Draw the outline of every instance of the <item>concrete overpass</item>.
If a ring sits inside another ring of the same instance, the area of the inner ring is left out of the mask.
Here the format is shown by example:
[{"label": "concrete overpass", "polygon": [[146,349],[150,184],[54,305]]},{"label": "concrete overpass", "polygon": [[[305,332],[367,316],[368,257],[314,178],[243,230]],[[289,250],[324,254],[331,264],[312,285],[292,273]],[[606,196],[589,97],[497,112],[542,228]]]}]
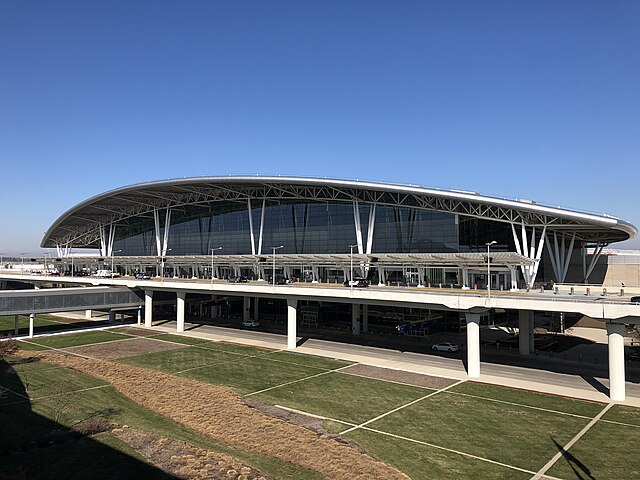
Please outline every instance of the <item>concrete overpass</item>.
[{"label": "concrete overpass", "polygon": [[325,301],[352,304],[353,333],[360,332],[360,319],[366,323],[366,305],[387,305],[439,310],[457,311],[465,314],[467,326],[467,373],[470,378],[478,378],[480,374],[480,339],[479,328],[481,315],[493,308],[518,310],[520,331],[519,350],[523,356],[533,351],[533,311],[579,313],[604,322],[607,328],[609,351],[610,396],[612,400],[623,401],[625,397],[625,378],[623,337],[626,324],[640,324],[640,305],[632,304],[624,297],[558,294],[549,291],[539,292],[490,292],[471,290],[456,290],[398,287],[371,287],[363,289],[315,283],[280,285],[274,286],[265,282],[231,283],[220,281],[190,279],[139,280],[130,278],[102,279],[87,277],[59,277],[10,275],[2,273],[0,279],[40,283],[49,282],[122,287],[144,291],[145,326],[152,327],[152,309],[154,292],[171,292],[176,294],[177,332],[184,332],[185,310],[185,301],[187,293],[240,296],[244,298],[243,319],[249,319],[251,308],[251,298],[277,298],[287,301],[287,347],[295,350],[297,339],[297,305],[300,300]]}]

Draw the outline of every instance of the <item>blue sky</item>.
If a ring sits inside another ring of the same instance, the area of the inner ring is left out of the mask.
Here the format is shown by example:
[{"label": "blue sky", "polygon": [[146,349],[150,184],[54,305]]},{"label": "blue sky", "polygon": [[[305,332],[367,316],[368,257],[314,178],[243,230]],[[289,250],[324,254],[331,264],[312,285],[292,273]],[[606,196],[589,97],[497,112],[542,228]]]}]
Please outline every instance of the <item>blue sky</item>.
[{"label": "blue sky", "polygon": [[[34,2],[0,0],[0,252],[38,252],[43,232],[64,211],[88,197],[116,187],[149,180],[206,175],[249,174],[281,174],[389,181],[468,190],[612,214],[639,225],[640,135],[640,2],[542,1],[439,1],[280,1]],[[640,249],[640,239],[620,246]]]}]

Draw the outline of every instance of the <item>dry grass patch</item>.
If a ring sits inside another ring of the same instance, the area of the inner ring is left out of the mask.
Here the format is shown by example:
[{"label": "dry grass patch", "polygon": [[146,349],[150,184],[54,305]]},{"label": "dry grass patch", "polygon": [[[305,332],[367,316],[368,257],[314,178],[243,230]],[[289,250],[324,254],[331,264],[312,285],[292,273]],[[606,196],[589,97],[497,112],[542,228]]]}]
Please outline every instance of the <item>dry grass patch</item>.
[{"label": "dry grass patch", "polygon": [[150,463],[177,478],[189,480],[205,479],[218,480],[269,480],[273,479],[234,458],[224,454],[199,448],[184,442],[130,428],[125,426],[111,431],[113,435],[128,444]]},{"label": "dry grass patch", "polygon": [[238,395],[227,389],[156,371],[95,359],[90,359],[53,352],[37,353],[50,362],[80,371],[111,383],[118,391],[134,401],[192,429],[241,450],[260,453],[316,471],[329,478],[338,480],[393,479],[409,479],[406,475],[384,463],[326,436],[266,415],[246,405]]},{"label": "dry grass patch", "polygon": [[363,376],[369,378],[400,383],[437,390],[450,386],[458,382],[458,380],[447,378],[415,373],[404,371],[359,364],[348,367],[341,370],[342,373]]},{"label": "dry grass patch", "polygon": [[88,345],[68,348],[64,350],[77,354],[95,358],[110,359],[114,359],[164,351],[184,348],[184,345],[158,341],[146,338],[134,338],[99,344]]}]

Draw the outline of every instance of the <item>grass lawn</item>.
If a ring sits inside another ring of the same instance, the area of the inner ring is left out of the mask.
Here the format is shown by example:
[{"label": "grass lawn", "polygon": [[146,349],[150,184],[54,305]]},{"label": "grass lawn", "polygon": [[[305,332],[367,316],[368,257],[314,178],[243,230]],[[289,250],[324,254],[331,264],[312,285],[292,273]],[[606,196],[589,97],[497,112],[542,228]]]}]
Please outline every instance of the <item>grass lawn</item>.
[{"label": "grass lawn", "polygon": [[128,338],[133,338],[132,336],[106,331],[89,331],[69,334],[41,337],[37,337],[28,341],[43,346],[53,348],[61,348],[92,344],[115,340],[122,340]]},{"label": "grass lawn", "polygon": [[605,406],[604,404],[579,400],[563,397],[532,392],[509,388],[470,382],[465,382],[452,388],[447,392],[455,392],[524,405],[578,415],[582,415],[592,418],[596,416]]},{"label": "grass lawn", "polygon": [[184,373],[184,376],[208,383],[226,386],[244,394],[253,392],[291,381],[317,374],[320,372],[315,368],[283,363],[271,362],[262,358],[242,357],[238,356],[238,361],[225,363],[209,367],[204,367]]},{"label": "grass lawn", "polygon": [[[640,440],[640,428],[602,422],[598,422],[575,444],[569,450],[547,473],[552,476],[564,478],[631,479],[640,479],[640,457],[637,453],[637,447]],[[563,442],[558,442],[563,446]]]},{"label": "grass lawn", "polygon": [[394,438],[374,432],[362,430],[357,430],[345,435],[350,439],[354,441],[367,451],[389,464],[394,466],[414,479],[426,479],[430,478],[442,480],[475,479],[530,479],[532,475],[522,472],[432,447]]},{"label": "grass lawn", "polygon": [[133,356],[119,359],[118,362],[159,370],[170,373],[176,372],[196,367],[215,364],[225,362],[232,362],[244,357],[232,353],[228,353],[215,350],[210,350],[196,347],[186,346],[187,347],[177,349]]},{"label": "grass lawn", "polygon": [[[42,327],[50,326],[54,325],[63,328],[64,324],[60,323],[56,318],[48,315],[36,315],[34,322],[34,328],[38,329]],[[14,334],[15,323],[14,316],[0,316],[0,335]],[[27,316],[20,315],[18,319],[19,333],[22,334],[27,334],[29,326],[29,317]]]},{"label": "grass lawn", "polygon": [[339,373],[329,373],[324,375],[281,387],[253,396],[253,399],[272,404],[276,404],[351,423],[360,424],[381,414],[433,392],[432,390],[387,382]]},{"label": "grass lawn", "polygon": [[602,420],[607,420],[619,422],[639,426],[640,428],[640,408],[633,407],[629,406],[619,405],[615,405],[609,409],[602,418]]},{"label": "grass lawn", "polygon": [[534,471],[542,467],[557,451],[553,439],[564,445],[588,423],[588,419],[541,411],[463,396],[441,393],[385,417],[367,426],[371,428],[461,451],[510,465]]}]

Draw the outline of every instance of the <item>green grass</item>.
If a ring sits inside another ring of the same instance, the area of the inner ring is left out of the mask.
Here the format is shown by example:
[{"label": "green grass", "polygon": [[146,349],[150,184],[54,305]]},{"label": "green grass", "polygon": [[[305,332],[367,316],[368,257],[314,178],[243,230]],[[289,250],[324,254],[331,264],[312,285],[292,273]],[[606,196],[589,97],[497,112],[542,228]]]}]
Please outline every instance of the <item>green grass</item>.
[{"label": "green grass", "polygon": [[239,357],[237,361],[198,369],[187,372],[183,375],[190,378],[208,383],[226,386],[244,394],[253,392],[316,374],[318,370],[314,368],[289,364],[272,362],[267,361],[263,358]]},{"label": "green grass", "polygon": [[605,405],[598,403],[578,400],[557,396],[509,388],[470,382],[465,382],[451,388],[448,392],[457,392],[485,398],[492,399],[540,408],[541,408],[593,418],[603,409]]},{"label": "green grass", "polygon": [[242,357],[236,354],[194,347],[187,347],[174,350],[163,351],[118,359],[118,362],[159,370],[170,373],[176,372],[191,368],[225,362],[235,361]]},{"label": "green grass", "polygon": [[194,345],[210,343],[209,341],[197,338],[190,337],[178,335],[166,334],[159,334],[148,337],[156,340],[160,340],[170,342],[183,344],[188,345]]},{"label": "green grass", "polygon": [[614,421],[633,425],[640,426],[640,408],[633,407],[629,406],[619,405],[615,405],[609,409],[602,418],[604,420]]},{"label": "green grass", "polygon": [[327,374],[268,391],[254,396],[251,398],[267,403],[276,404],[351,423],[360,424],[388,411],[417,399],[432,392],[431,390],[338,373]]},{"label": "green grass", "polygon": [[557,451],[552,437],[562,444],[566,443],[588,423],[587,419],[552,413],[456,395],[438,394],[367,425],[371,428],[461,451],[503,463],[534,471],[542,467]]},{"label": "green grass", "polygon": [[478,479],[530,479],[532,475],[511,469],[436,448],[411,442],[364,430],[357,430],[345,435],[350,439],[354,441],[367,451],[389,464],[394,466],[414,479],[426,479],[430,478],[439,480]]},{"label": "green grass", "polygon": [[[0,316],[0,335],[14,334],[15,323],[14,316]],[[47,326],[57,325],[61,327],[65,326],[53,317],[46,315],[36,315],[34,322],[34,328],[36,329]],[[18,317],[19,334],[24,334],[28,333],[29,325],[29,317],[21,315]]]},{"label": "green grass", "polygon": [[37,337],[29,341],[44,346],[52,348],[62,348],[99,343],[116,340],[121,340],[129,338],[132,338],[132,336],[106,331],[91,331],[87,332],[82,332],[71,334],[58,335],[54,336]]},{"label": "green grass", "polygon": [[[637,453],[637,447],[640,440],[640,428],[606,423],[598,422],[548,471],[549,475],[564,478],[631,479],[640,479],[640,457]],[[558,442],[562,447],[566,444],[562,442]]]}]

